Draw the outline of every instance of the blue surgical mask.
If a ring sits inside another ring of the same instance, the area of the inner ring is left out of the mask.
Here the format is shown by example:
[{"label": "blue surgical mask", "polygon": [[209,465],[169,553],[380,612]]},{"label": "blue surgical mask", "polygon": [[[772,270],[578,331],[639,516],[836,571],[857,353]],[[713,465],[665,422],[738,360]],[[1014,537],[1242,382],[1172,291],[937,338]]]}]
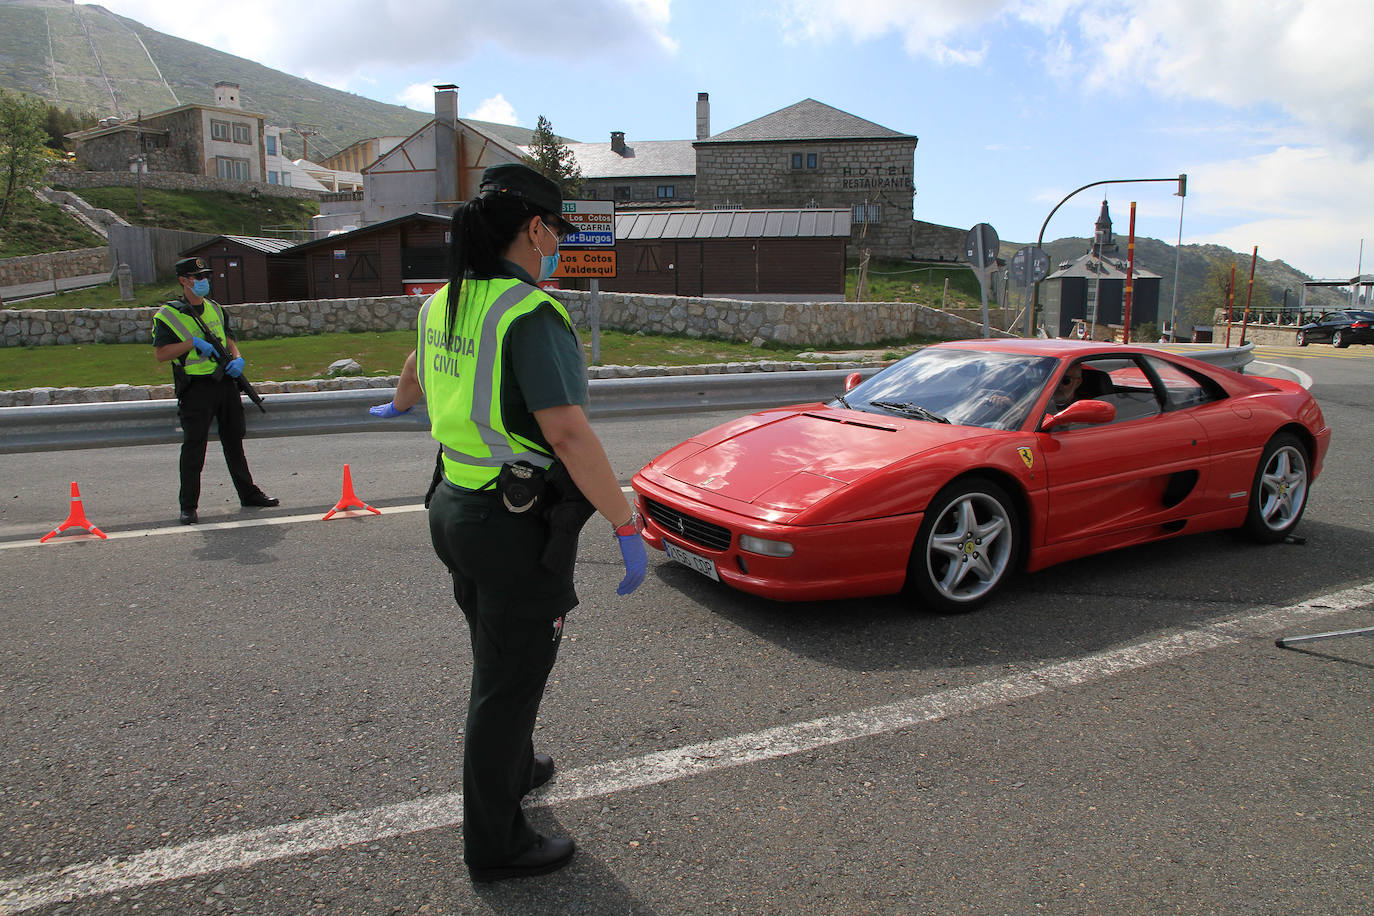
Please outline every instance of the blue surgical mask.
[{"label": "blue surgical mask", "polygon": [[541,282],[550,278],[557,268],[560,258],[558,247],[558,238],[547,226],[541,222],[542,226],[554,236],[555,248],[552,254],[544,255],[541,248],[535,247],[541,256],[539,276],[536,281]]},{"label": "blue surgical mask", "polygon": [[205,278],[198,278],[193,282],[192,291],[198,297],[205,297],[210,292],[210,281]]}]

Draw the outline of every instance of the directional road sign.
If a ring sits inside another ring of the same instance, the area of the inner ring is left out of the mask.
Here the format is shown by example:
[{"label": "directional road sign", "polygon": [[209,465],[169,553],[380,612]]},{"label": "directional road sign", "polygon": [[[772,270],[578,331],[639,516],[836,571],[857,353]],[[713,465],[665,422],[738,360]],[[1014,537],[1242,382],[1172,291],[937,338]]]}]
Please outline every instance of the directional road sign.
[{"label": "directional road sign", "polygon": [[613,248],[615,243],[614,234],[614,201],[564,200],[562,217],[576,227],[577,231],[568,236],[562,243],[562,247],[585,248]]}]

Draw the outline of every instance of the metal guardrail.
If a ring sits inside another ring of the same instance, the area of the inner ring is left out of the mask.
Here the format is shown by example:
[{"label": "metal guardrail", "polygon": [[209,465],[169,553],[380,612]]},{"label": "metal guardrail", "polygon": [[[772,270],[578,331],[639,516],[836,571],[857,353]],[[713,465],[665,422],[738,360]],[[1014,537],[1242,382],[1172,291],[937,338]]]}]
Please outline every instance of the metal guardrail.
[{"label": "metal guardrail", "polygon": [[[746,410],[829,399],[842,391],[845,376],[856,370],[840,369],[590,380],[589,416],[595,418],[728,409]],[[180,442],[175,399],[0,408],[0,454]],[[369,415],[368,407],[385,402],[395,390],[373,388],[337,391],[265,395],[266,415],[246,403],[248,437],[258,437],[430,429],[423,402],[405,416],[384,420]],[[1225,350],[1172,346],[1168,349],[1202,358],[1215,365],[1240,370],[1253,359],[1253,344]],[[878,370],[857,370],[865,379]]]},{"label": "metal guardrail", "polygon": [[[853,369],[590,380],[589,414],[592,418],[723,409],[751,410],[782,404],[829,399],[842,391],[844,378]],[[0,454],[53,450],[181,442],[175,399],[156,400],[0,408]],[[336,391],[264,395],[266,414],[245,401],[249,438],[415,429],[427,432],[430,423],[423,402],[406,415],[385,421],[368,414],[368,407],[386,402],[395,389],[374,388]],[[877,369],[857,370],[866,377]]]}]

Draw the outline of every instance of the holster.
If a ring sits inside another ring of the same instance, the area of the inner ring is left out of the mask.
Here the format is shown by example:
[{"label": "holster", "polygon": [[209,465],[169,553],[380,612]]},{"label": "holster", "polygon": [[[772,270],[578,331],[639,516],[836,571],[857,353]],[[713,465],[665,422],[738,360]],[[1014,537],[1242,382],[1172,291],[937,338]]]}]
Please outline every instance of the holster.
[{"label": "holster", "polygon": [[180,398],[190,383],[190,378],[182,366],[173,361],[172,369],[174,392],[175,397]]},{"label": "holster", "polygon": [[575,560],[580,532],[595,509],[582,493],[561,462],[556,460],[545,474],[549,498],[542,514],[549,530],[549,538],[539,560],[541,565],[552,572],[559,572],[571,566]]}]

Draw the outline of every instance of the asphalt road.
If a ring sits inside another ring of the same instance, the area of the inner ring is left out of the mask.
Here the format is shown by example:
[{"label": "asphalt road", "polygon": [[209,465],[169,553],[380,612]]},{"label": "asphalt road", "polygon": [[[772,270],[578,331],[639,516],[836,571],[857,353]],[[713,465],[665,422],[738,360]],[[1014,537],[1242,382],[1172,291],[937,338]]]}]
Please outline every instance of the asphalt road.
[{"label": "asphalt road", "polygon": [[[573,612],[535,740],[558,759],[559,774],[531,803],[535,824],[579,840],[574,865],[552,876],[481,887],[468,883],[459,840],[462,728],[468,678],[467,639],[417,510],[434,458],[428,437],[416,433],[249,440],[251,466],[280,509],[241,511],[212,444],[198,528],[175,525],[176,445],[0,456],[0,764],[0,912],[73,913],[1284,913],[1365,914],[1374,911],[1371,710],[1374,706],[1374,640],[1343,637],[1280,650],[1274,637],[1370,626],[1374,588],[1374,495],[1367,458],[1374,448],[1374,347],[1262,351],[1258,358],[1305,371],[1336,435],[1300,530],[1307,543],[1256,547],[1228,534],[1201,535],[1083,560],[1017,579],[996,603],[969,617],[923,616],[895,598],[785,606],[736,594],[653,554],[648,582],[633,596],[618,599],[619,553],[594,521],[584,536]],[[725,415],[598,422],[623,481],[654,453]],[[36,543],[66,517],[71,481],[106,541],[71,533]],[[359,497],[383,511],[319,521],[339,499],[345,462]]]}]

